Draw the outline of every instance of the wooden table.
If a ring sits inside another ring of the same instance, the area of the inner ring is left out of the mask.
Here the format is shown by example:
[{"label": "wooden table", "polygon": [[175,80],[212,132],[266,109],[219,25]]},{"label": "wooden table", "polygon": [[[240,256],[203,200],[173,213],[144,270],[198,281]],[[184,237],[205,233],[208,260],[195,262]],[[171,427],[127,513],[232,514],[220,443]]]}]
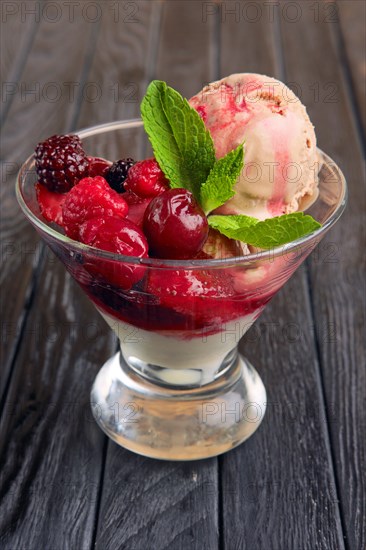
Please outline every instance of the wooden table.
[{"label": "wooden table", "polygon": [[[2,2],[2,154],[1,183],[2,260],[1,480],[0,547],[5,550],[159,550],[163,549],[288,550],[360,550],[366,548],[365,517],[365,436],[366,432],[364,340],[365,290],[363,278],[365,192],[362,155],[365,150],[365,113],[364,4],[358,1],[322,2],[291,2],[111,1],[47,2],[30,0]],[[38,141],[56,133],[63,133],[99,123],[135,117],[148,82],[156,77],[167,81],[188,98],[202,88],[203,84],[235,72],[257,72],[278,77],[289,84],[307,106],[321,146],[344,170],[351,193],[346,213],[306,263],[275,298],[241,344],[245,354],[256,364],[268,390],[268,411],[262,426],[246,444],[219,458],[189,463],[160,462],[134,455],[108,440],[91,419],[88,393],[98,369],[117,347],[113,335],[55,257],[46,249],[19,210],[14,193],[15,172]]]}]

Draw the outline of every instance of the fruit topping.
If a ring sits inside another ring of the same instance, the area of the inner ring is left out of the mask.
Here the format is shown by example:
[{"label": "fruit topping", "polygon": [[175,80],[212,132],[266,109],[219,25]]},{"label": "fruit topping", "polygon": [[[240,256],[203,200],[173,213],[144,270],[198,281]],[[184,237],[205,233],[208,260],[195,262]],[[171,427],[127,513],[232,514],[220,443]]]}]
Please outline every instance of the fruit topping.
[{"label": "fruit topping", "polygon": [[101,218],[95,218],[85,221],[80,228],[79,234],[83,243],[108,251],[128,256],[147,257],[148,244],[144,235],[140,229],[132,222],[126,219],[110,216],[106,216]]},{"label": "fruit topping", "polygon": [[129,207],[128,213],[126,217],[130,220],[136,224],[141,228],[143,227],[143,221],[145,212],[147,207],[151,202],[152,198],[142,198],[130,191],[127,191],[123,196]]},{"label": "fruit topping", "polygon": [[80,139],[77,135],[55,135],[38,144],[35,151],[35,163],[39,182],[44,185],[51,191],[62,193],[69,191],[78,181],[88,175],[89,161],[83,149]]},{"label": "fruit topping", "polygon": [[111,166],[105,176],[106,179],[112,189],[119,193],[123,193],[125,191],[124,187],[124,183],[126,179],[130,169],[136,162],[131,158],[126,159],[122,159],[115,162]]},{"label": "fruit topping", "polygon": [[124,185],[125,189],[133,192],[143,198],[154,197],[158,195],[169,188],[169,183],[159,166],[156,160],[152,158],[135,163],[128,172],[128,176]]},{"label": "fruit topping", "polygon": [[[223,151],[219,155],[220,135],[216,141],[216,148],[210,133],[199,113],[176,91],[168,86],[165,82],[154,80],[149,86],[141,104],[141,113],[145,129],[151,143],[155,157],[169,180],[172,188],[185,188],[191,191],[208,217],[209,225],[229,238],[264,249],[280,246],[318,230],[321,225],[311,217],[300,212],[295,212],[262,220],[241,213],[225,209],[225,215],[209,215],[224,205],[235,196],[239,176],[243,173],[244,161],[244,136],[233,138],[232,132],[228,132],[229,140]],[[219,117],[215,123],[217,128],[223,128],[226,124]],[[251,203],[256,198],[250,191]],[[230,151],[230,145],[236,147]],[[211,120],[216,120],[214,113]]]},{"label": "fruit topping", "polygon": [[150,252],[157,257],[162,258],[180,259],[191,258],[201,250],[208,236],[208,224],[206,216],[189,190],[177,188],[166,191],[154,198],[147,207],[144,217],[144,231],[150,246]]},{"label": "fruit topping", "polygon": [[106,177],[106,174],[109,170],[112,164],[111,162],[103,158],[97,157],[88,157],[89,163],[88,177],[94,177],[99,176]]},{"label": "fruit topping", "polygon": [[236,300],[231,277],[218,270],[189,270],[185,269],[177,270],[155,270],[149,270],[146,292],[157,297],[159,305],[173,310],[189,318],[185,321],[187,329],[190,323],[195,328],[206,325],[221,325],[227,320],[239,313],[243,305]]},{"label": "fruit topping", "polygon": [[[187,298],[208,297],[215,297],[220,298],[233,296],[234,292],[231,279],[217,270],[189,270],[185,269],[177,270],[163,270],[151,269],[149,275],[147,290],[160,298],[160,303],[174,308],[178,302],[179,308],[183,310],[187,309],[185,303]],[[178,298],[182,298],[181,302]]]},{"label": "fruit topping", "polygon": [[[148,244],[145,237],[140,229],[132,222],[126,219],[110,216],[89,219],[82,224],[79,231],[81,241],[86,244],[102,250],[108,251],[128,256],[141,257],[148,257]],[[86,259],[84,265],[88,272],[103,279],[112,285],[120,287],[126,290],[130,288],[143,277],[145,270],[144,266],[136,264],[105,259],[90,257],[86,254]]]},{"label": "fruit topping", "polygon": [[56,193],[49,190],[43,185],[37,182],[36,186],[36,190],[37,198],[41,213],[47,221],[56,223],[61,226],[63,225],[62,214],[62,205],[65,199],[66,194]]},{"label": "fruit topping", "polygon": [[113,216],[123,218],[127,215],[128,210],[128,206],[125,200],[120,195],[110,188],[105,179],[100,176],[92,178],[88,177],[83,179],[75,186],[70,190],[66,197],[62,208],[63,222],[66,234],[70,237],[77,240],[80,238],[79,227],[86,221],[93,218],[99,218],[107,216]]}]

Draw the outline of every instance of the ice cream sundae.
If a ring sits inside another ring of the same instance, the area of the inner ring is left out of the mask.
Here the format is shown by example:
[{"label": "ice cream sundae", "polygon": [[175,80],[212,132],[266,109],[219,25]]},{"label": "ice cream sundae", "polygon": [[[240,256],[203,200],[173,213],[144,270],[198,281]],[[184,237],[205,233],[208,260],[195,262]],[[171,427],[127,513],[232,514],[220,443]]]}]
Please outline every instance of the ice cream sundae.
[{"label": "ice cream sundae", "polygon": [[[238,351],[238,342],[271,299],[339,217],[344,207],[345,183],[340,171],[327,156],[319,152],[323,167],[318,161],[314,130],[300,101],[284,84],[262,75],[238,74],[207,86],[188,101],[163,81],[151,82],[141,104],[141,120],[121,121],[84,130],[78,135],[55,135],[38,144],[34,156],[25,162],[17,179],[17,196],[23,211],[119,337],[121,350],[104,364],[93,385],[91,400],[94,417],[103,430],[116,442],[140,454],[163,459],[192,459],[218,455],[241,443],[258,428],[266,407],[266,392],[258,373]],[[246,418],[251,402],[258,406],[256,420]],[[152,152],[141,156],[149,138]],[[303,211],[314,200],[311,210],[316,219]]]},{"label": "ice cream sundae", "polygon": [[[297,210],[301,198],[316,194],[317,176],[311,169],[316,160],[316,138],[305,109],[293,93],[277,80],[258,75],[242,74],[229,77],[206,87],[188,102],[163,82],[155,81],[149,87],[141,107],[143,121],[156,157],[135,161],[126,150],[123,158],[116,160],[91,157],[85,152],[78,136],[53,136],[37,146],[35,155],[38,178],[37,195],[41,213],[47,221],[56,223],[68,237],[94,248],[125,256],[124,263],[102,258],[97,262],[86,251],[73,274],[122,341],[122,352],[128,362],[137,356],[154,365],[174,369],[161,372],[160,377],[178,384],[210,380],[225,358],[294,268],[283,270],[283,259],[244,271],[236,260],[256,250],[278,246],[317,229],[320,224]],[[224,259],[233,258],[233,266],[226,272],[206,266],[201,270],[199,261]],[[197,262],[188,269],[185,265],[160,271],[158,259]],[[138,330],[137,337],[132,343],[126,336],[133,327]],[[294,182],[290,173],[296,165],[302,175]],[[261,175],[256,182],[252,177],[254,166]],[[190,370],[198,361],[201,365],[198,374]],[[154,270],[148,267],[148,258],[154,258]]]}]

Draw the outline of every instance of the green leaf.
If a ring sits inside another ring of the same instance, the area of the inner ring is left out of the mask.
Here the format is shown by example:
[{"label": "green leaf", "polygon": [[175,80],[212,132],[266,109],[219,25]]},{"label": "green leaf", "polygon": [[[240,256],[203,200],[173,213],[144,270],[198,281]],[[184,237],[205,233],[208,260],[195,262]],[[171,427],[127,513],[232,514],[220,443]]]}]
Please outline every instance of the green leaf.
[{"label": "green leaf", "polygon": [[244,157],[243,145],[241,143],[237,148],[218,160],[216,162],[210,172],[207,179],[201,188],[200,202],[203,209],[206,214],[217,208],[234,196],[235,192],[233,188],[238,178],[243,167]]},{"label": "green leaf", "polygon": [[259,220],[253,217],[242,215],[212,215],[208,217],[209,225],[229,237],[238,240],[242,240],[237,237],[238,232],[243,231],[254,225],[258,224]]},{"label": "green leaf", "polygon": [[145,129],[148,135],[153,148],[154,154],[162,170],[170,182],[171,187],[176,188],[182,187],[191,191],[198,201],[200,197],[200,189],[203,182],[205,182],[215,162],[215,153],[213,141],[200,116],[179,93],[162,81],[155,80],[150,83],[141,105],[141,113]]},{"label": "green leaf", "polygon": [[264,249],[279,246],[291,242],[316,230],[322,225],[313,218],[300,212],[284,215],[260,221],[254,218],[242,215],[210,216],[208,218],[209,225],[226,236],[233,239],[242,241],[248,244]]}]

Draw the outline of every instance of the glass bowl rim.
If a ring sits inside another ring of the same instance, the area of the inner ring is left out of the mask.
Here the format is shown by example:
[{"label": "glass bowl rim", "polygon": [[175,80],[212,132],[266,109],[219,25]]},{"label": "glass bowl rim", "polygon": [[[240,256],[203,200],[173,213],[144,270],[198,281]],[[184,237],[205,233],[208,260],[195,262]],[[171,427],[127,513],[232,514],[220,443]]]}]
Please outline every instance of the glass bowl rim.
[{"label": "glass bowl rim", "polygon": [[[333,226],[343,213],[347,200],[347,184],[344,176],[340,168],[328,155],[318,148],[320,154],[329,165],[334,165],[339,173],[342,186],[342,192],[337,205],[333,213],[320,228],[309,234],[283,245],[241,256],[213,259],[193,259],[183,260],[150,258],[142,258],[131,256],[127,256],[98,249],[74,240],[61,233],[40,219],[27,205],[23,196],[21,183],[23,174],[30,170],[34,161],[33,153],[22,165],[16,177],[16,194],[17,200],[24,214],[34,226],[62,244],[70,246],[81,253],[87,253],[104,259],[161,268],[168,267],[175,267],[183,269],[192,268],[205,268],[222,267],[237,264],[249,264],[263,260],[273,259],[291,252],[308,243],[312,243],[319,237],[319,239]],[[139,118],[124,120],[101,124],[79,130],[71,133],[79,135],[81,139],[107,132],[120,129],[128,129],[142,127],[144,122]]]}]

